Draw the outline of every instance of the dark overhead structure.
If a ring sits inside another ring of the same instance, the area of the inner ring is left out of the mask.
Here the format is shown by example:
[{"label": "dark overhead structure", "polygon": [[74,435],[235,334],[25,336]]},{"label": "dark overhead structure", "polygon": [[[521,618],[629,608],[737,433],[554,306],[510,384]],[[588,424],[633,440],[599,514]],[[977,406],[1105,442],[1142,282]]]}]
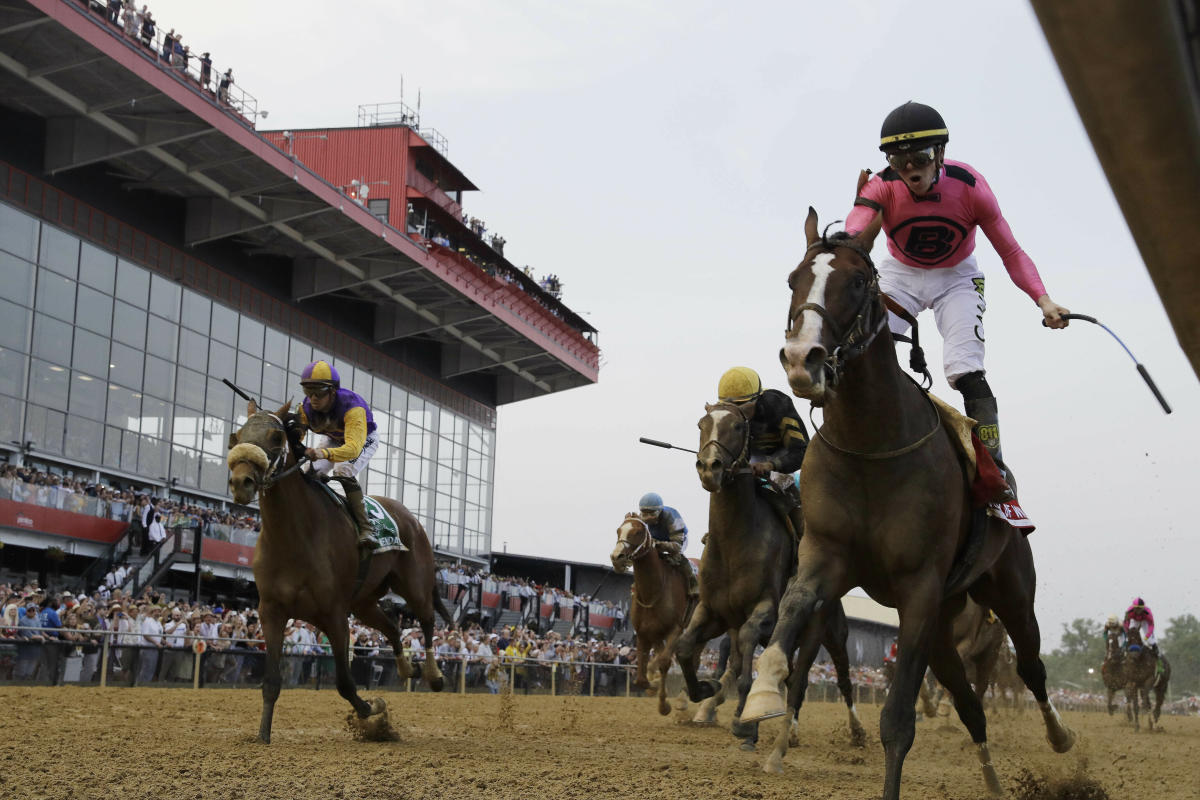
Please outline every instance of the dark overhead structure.
[{"label": "dark overhead structure", "polygon": [[1200,377],[1200,270],[1196,226],[1200,213],[1200,16],[1196,0],[1154,0],[1145,3],[1120,0],[1032,0],[1032,5],[1125,218],[1179,340],[1196,373]]}]

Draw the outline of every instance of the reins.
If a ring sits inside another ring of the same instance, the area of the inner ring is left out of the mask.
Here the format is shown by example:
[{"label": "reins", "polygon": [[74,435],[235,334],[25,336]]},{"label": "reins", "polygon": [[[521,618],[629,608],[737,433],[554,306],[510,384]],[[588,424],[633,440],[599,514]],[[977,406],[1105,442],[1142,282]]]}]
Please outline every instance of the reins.
[{"label": "reins", "polygon": [[[822,431],[823,426],[818,427],[812,418],[813,409],[810,405],[810,419],[820,439],[828,446],[835,451],[845,455],[868,460],[882,460],[902,456],[917,450],[931,440],[941,428],[941,422],[940,413],[926,391],[922,390],[922,395],[934,413],[934,424],[931,430],[917,441],[903,447],[893,450],[881,452],[864,452],[849,450],[835,445]],[[919,388],[923,388],[913,380],[913,382]]]},{"label": "reins", "polygon": [[285,462],[287,456],[291,454],[291,443],[287,433],[286,426],[277,415],[269,412],[257,412],[273,419],[285,434],[285,443],[274,457],[269,460],[268,466],[261,479],[256,478],[255,483],[257,490],[261,493],[269,489],[282,479],[299,470],[308,459],[303,454],[298,457],[294,464],[280,472],[278,471],[281,464]]},{"label": "reins", "polygon": [[749,460],[750,433],[748,428],[749,422],[741,408],[737,404],[728,402],[720,402],[710,407],[709,414],[714,410],[721,409],[734,410],[747,426],[746,433],[743,437],[741,451],[735,455],[731,449],[714,436],[704,443],[698,451],[698,455],[711,445],[716,445],[732,459],[726,472],[727,476],[722,485],[729,483],[735,476],[745,471]]},{"label": "reins", "polygon": [[[933,412],[934,424],[930,431],[915,442],[897,449],[883,452],[864,452],[849,450],[835,445],[816,424],[810,407],[810,419],[820,439],[835,452],[854,457],[871,460],[882,460],[902,456],[917,450],[933,438],[941,427],[940,413],[928,394],[932,381],[919,340],[918,324],[916,318],[880,289],[878,273],[868,252],[851,237],[839,233],[831,239],[822,233],[821,239],[810,244],[805,253],[818,247],[830,250],[840,247],[850,249],[862,258],[871,271],[872,276],[849,328],[843,333],[823,305],[816,303],[803,303],[789,316],[786,334],[790,334],[795,321],[806,311],[816,312],[829,327],[837,343],[824,361],[823,368],[829,377],[830,386],[836,386],[848,362],[862,354],[888,325],[888,311],[894,313],[911,326],[912,338],[892,333],[893,339],[910,343],[910,369],[923,375],[923,383],[918,383],[906,374],[921,392]],[[871,324],[872,311],[883,306],[878,322]]]},{"label": "reins", "polygon": [[[635,561],[642,555],[653,549],[652,545],[653,539],[648,524],[639,517],[634,516],[625,518],[622,524],[631,520],[639,523],[644,533],[644,537],[641,543],[627,554],[631,561]],[[665,571],[660,574],[659,591],[653,600],[644,603],[634,592],[633,598],[640,607],[651,608],[664,593]],[[628,539],[621,538],[620,542],[629,548]],[[636,576],[635,578],[635,589],[636,587]]]}]

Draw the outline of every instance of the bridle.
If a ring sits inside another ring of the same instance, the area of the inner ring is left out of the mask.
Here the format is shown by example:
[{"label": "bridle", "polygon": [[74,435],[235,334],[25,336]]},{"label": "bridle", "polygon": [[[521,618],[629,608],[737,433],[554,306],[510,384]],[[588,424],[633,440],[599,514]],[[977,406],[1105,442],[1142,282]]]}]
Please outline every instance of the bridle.
[{"label": "bridle", "polygon": [[[639,558],[650,550],[653,539],[649,527],[646,522],[639,517],[635,516],[625,518],[622,523],[622,527],[627,522],[636,522],[640,525],[644,535],[642,542],[636,547],[631,549],[626,555],[631,561]],[[632,546],[626,538],[620,537],[618,541],[622,545],[628,549]]]},{"label": "bridle", "polygon": [[[632,562],[647,555],[653,548],[653,539],[648,524],[638,516],[631,516],[622,521],[622,526],[627,522],[637,522],[644,535],[640,544],[630,550],[630,543],[626,538],[620,537],[618,542],[628,550],[627,556]],[[658,595],[648,602],[644,602],[634,593],[633,598],[638,605],[644,608],[649,608],[655,605],[658,599],[662,594],[661,582],[666,580],[664,576],[660,581],[660,590]]]},{"label": "bridle", "polygon": [[850,249],[863,259],[872,272],[862,300],[855,311],[855,315],[849,326],[843,330],[822,304],[807,302],[802,304],[789,314],[785,336],[790,337],[798,319],[807,311],[815,312],[829,328],[836,342],[822,364],[831,388],[838,384],[847,362],[858,356],[868,348],[878,334],[887,328],[887,313],[881,301],[882,294],[879,287],[879,277],[869,253],[852,238],[835,238],[830,240],[823,234],[821,239],[809,245],[805,253],[819,247],[830,250],[840,247]]},{"label": "bridle", "polygon": [[[844,332],[822,304],[806,302],[789,315],[785,336],[790,336],[797,319],[807,310],[817,313],[833,334],[836,343],[822,363],[830,388],[837,385],[848,362],[861,355],[882,331],[888,328],[888,308],[906,320],[912,327],[913,338],[897,337],[912,344],[910,363],[912,369],[923,373],[930,386],[933,381],[925,365],[924,356],[918,342],[916,320],[880,290],[879,275],[868,252],[854,239],[844,234],[835,234],[832,240],[823,234],[821,239],[809,245],[805,253],[819,247],[829,250],[844,247],[856,253],[870,269],[871,277],[851,323]],[[931,430],[915,442],[894,450],[879,452],[860,452],[841,448],[828,439],[822,431],[822,426],[813,425],[819,438],[833,450],[842,454],[870,460],[882,460],[901,456],[917,450],[933,438],[941,427],[940,413],[928,394],[929,386],[915,383],[933,411],[934,422]],[[810,407],[810,422],[813,413]]]},{"label": "bridle", "polygon": [[257,444],[267,455],[268,461],[268,468],[260,479],[254,472],[254,480],[257,491],[261,493],[269,489],[279,481],[298,470],[307,459],[302,455],[296,459],[295,463],[281,472],[279,470],[291,453],[291,445],[284,422],[276,414],[268,412],[257,412],[254,416],[267,416],[278,425],[278,429],[284,433],[284,443],[273,456],[264,448]]},{"label": "bridle", "polygon": [[740,452],[736,453],[719,440],[716,435],[711,436],[700,448],[697,455],[702,454],[707,447],[715,445],[731,459],[730,463],[725,473],[725,478],[722,482],[722,486],[731,481],[735,474],[747,468],[749,459],[750,434],[749,429],[749,421],[740,405],[730,402],[720,402],[711,406],[708,411],[709,417],[715,410],[733,410],[747,427],[742,440]]}]

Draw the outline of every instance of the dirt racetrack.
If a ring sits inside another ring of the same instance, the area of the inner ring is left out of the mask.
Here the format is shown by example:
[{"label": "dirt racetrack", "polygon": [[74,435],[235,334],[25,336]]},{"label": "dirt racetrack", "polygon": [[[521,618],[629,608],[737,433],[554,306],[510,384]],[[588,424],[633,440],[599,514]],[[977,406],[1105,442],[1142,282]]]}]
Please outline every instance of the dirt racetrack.
[{"label": "dirt racetrack", "polygon": [[[0,698],[0,797],[22,800],[112,798],[122,800],[306,798],[480,798],[522,800],[568,798],[813,798],[836,800],[878,797],[882,785],[883,759],[878,739],[878,706],[864,706],[860,712],[871,739],[864,750],[849,746],[843,706],[816,701],[802,711],[801,746],[788,752],[783,777],[760,772],[761,753],[741,752],[725,728],[684,726],[656,714],[650,699],[385,693],[399,741],[372,744],[355,741],[345,726],[348,707],[333,691],[290,690],[282,693],[276,712],[272,745],[254,742],[262,699],[256,691],[228,690],[3,687]],[[1163,733],[1135,733],[1122,722],[1097,713],[1064,713],[1064,718],[1083,738],[1071,753],[1055,756],[1045,743],[1039,714],[1010,712],[988,717],[992,756],[1009,797],[1018,800],[1121,798],[1200,799],[1200,718],[1163,717]],[[984,795],[975,754],[960,723],[922,721],[903,776],[905,798],[977,798]],[[1084,793],[1034,792],[1028,775],[1047,783],[1082,775],[1103,790]],[[764,741],[779,723],[764,723]],[[720,717],[727,726],[731,706],[725,704]]]}]

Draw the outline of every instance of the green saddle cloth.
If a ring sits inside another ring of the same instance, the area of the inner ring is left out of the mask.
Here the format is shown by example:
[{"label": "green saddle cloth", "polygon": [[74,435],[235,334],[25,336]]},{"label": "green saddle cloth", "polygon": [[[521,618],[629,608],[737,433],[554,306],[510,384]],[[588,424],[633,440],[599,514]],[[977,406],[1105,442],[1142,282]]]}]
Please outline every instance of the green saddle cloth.
[{"label": "green saddle cloth", "polygon": [[[375,553],[407,549],[401,541],[397,524],[395,520],[381,503],[373,497],[364,495],[364,505],[367,517],[372,525],[375,544],[371,550]],[[353,516],[350,511],[348,501],[342,496],[336,492],[324,481],[317,481],[318,485],[325,490],[353,521]]]}]

